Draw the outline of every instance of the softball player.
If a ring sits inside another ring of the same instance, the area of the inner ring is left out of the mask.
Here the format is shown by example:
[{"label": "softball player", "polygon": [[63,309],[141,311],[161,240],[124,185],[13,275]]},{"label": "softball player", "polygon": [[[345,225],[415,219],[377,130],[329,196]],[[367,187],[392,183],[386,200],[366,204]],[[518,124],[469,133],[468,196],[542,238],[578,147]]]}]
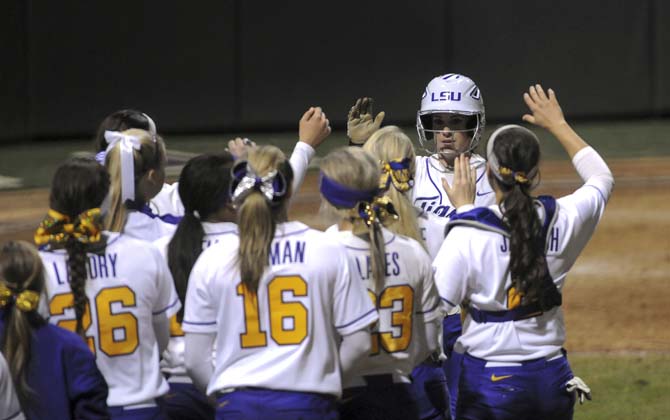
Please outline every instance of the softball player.
[{"label": "softball player", "polygon": [[[417,130],[420,144],[427,156],[416,156],[414,166],[414,186],[411,190],[411,199],[414,205],[426,214],[433,214],[440,218],[447,219],[457,210],[446,193],[454,181],[454,163],[456,156],[467,155],[476,180],[476,190],[473,203],[478,206],[487,206],[495,203],[495,197],[485,174],[485,160],[474,152],[483,134],[486,122],[484,102],[481,92],[473,80],[463,75],[451,73],[433,78],[423,92],[420,109],[417,113]],[[462,356],[461,348],[454,352],[454,345],[461,332],[460,308],[456,307],[450,311],[443,324],[443,349],[448,358],[444,366],[448,380],[452,415],[455,414],[460,360]],[[362,97],[350,110],[348,122],[348,134],[353,142],[360,144],[366,141],[380,126],[384,116],[383,112],[372,119],[372,99]],[[445,231],[438,225],[440,233],[432,233],[439,236]]]},{"label": "softball player", "polygon": [[[400,219],[387,227],[390,231],[410,237],[424,244],[432,260],[437,253],[444,239],[444,230],[447,220],[413,207],[408,197],[409,191],[414,184],[415,154],[411,140],[396,126],[387,126],[373,133],[362,148],[372,153],[381,163],[382,175],[380,186],[393,203]],[[416,395],[421,419],[438,419],[449,418],[449,397],[446,377],[442,367],[444,356],[440,350],[412,370],[412,382]],[[441,335],[441,327],[438,334]]]},{"label": "softball player", "polygon": [[166,154],[162,139],[148,131],[133,129],[122,132],[105,131],[105,138],[109,144],[104,162],[111,176],[110,198],[106,218],[106,229],[113,232],[122,232],[127,235],[139,239],[152,241],[173,233],[176,228],[173,223],[169,223],[155,216],[146,203],[162,189],[165,177]]},{"label": "softball player", "polygon": [[[341,394],[341,374],[347,375],[371,348],[368,327],[379,318],[362,284],[351,280],[351,269],[344,248],[328,239],[324,233],[313,230],[301,223],[287,221],[287,208],[292,178],[291,166],[277,147],[263,146],[249,151],[248,161],[240,161],[233,167],[232,198],[238,213],[239,245],[216,244],[203,251],[191,272],[182,327],[186,334],[186,367],[195,384],[217,398],[217,418],[262,419],[336,419],[335,398]],[[212,347],[216,340],[215,369],[211,363]]]},{"label": "softball player", "polygon": [[388,198],[380,198],[378,162],[372,155],[358,148],[349,148],[333,151],[320,162],[322,205],[323,212],[332,213],[337,223],[326,232],[346,247],[351,265],[357,268],[358,281],[362,281],[380,313],[380,321],[372,336],[372,349],[367,360],[358,367],[355,377],[344,383],[344,401],[340,407],[341,419],[365,419],[370,418],[403,419],[419,418],[416,400],[409,378],[412,368],[439,348],[438,335],[440,323],[444,315],[434,286],[430,264],[431,260],[422,245],[414,239],[396,234],[383,228],[382,224],[398,218]]},{"label": "softball player", "polygon": [[524,418],[571,419],[575,395],[567,391],[576,385],[564,351],[565,329],[561,307],[561,292],[568,272],[593,233],[603,213],[614,183],[611,172],[601,157],[578,136],[566,122],[552,89],[546,94],[540,85],[531,87],[523,97],[531,112],[523,117],[525,121],[548,129],[565,148],[584,184],[572,194],[558,199],[547,196],[533,198],[529,191],[536,185],[540,152],[539,142],[533,133],[523,127],[512,125],[502,127],[492,134],[487,147],[488,175],[497,197],[497,203],[487,208],[478,208],[452,216],[447,237],[434,263],[437,284],[442,298],[451,307],[466,300],[470,302],[463,333],[459,341],[467,353],[462,366],[458,406],[458,418],[470,419],[489,418],[501,419]]},{"label": "softball player", "polygon": [[[149,115],[140,111],[129,109],[123,109],[115,112],[109,115],[102,121],[98,127],[94,141],[94,145],[96,152],[96,160],[103,165],[105,164],[108,143],[104,133],[108,131],[121,132],[131,129],[140,129],[149,132],[152,137],[156,138],[160,137],[155,123]],[[174,224],[178,223],[180,217],[184,212],[182,203],[177,192],[177,185],[164,183],[158,194],[154,196],[146,207],[141,208],[142,211],[152,216],[160,218],[168,223]]]},{"label": "softball player", "polygon": [[109,419],[106,402],[108,388],[102,375],[96,366],[94,357],[80,337],[70,332],[47,323],[37,310],[44,290],[45,278],[44,267],[34,246],[22,241],[5,243],[0,250],[0,320],[2,363],[0,374],[7,373],[7,380],[0,391],[0,413],[3,419],[24,418],[17,403],[17,398],[27,418],[44,419]]},{"label": "softball player", "polygon": [[72,159],[60,167],[55,173],[50,196],[50,209],[47,217],[41,224],[35,236],[36,243],[43,246],[40,253],[47,271],[46,287],[51,323],[76,332],[82,337],[96,357],[96,363],[109,385],[109,396],[107,400],[112,418],[135,419],[164,418],[157,399],[168,391],[168,386],[159,369],[159,356],[167,346],[169,335],[169,320],[181,307],[168,267],[158,249],[153,245],[122,234],[101,232],[102,225],[99,207],[107,193],[110,181],[107,172],[92,159]]},{"label": "softball player", "polygon": [[[182,170],[178,183],[181,200],[185,208],[185,213],[177,228],[174,236],[162,238],[155,242],[165,257],[173,277],[180,301],[184,302],[190,273],[202,250],[218,243],[229,245],[238,243],[237,234],[236,216],[230,200],[229,191],[233,158],[229,153],[212,155],[202,155],[189,160]],[[186,373],[184,362],[184,334],[181,328],[183,309],[171,321],[171,334],[170,341],[161,361],[161,370],[167,377],[171,389],[164,399],[164,407],[169,417],[176,419],[214,419],[214,409],[207,400],[205,394],[196,388]]]}]

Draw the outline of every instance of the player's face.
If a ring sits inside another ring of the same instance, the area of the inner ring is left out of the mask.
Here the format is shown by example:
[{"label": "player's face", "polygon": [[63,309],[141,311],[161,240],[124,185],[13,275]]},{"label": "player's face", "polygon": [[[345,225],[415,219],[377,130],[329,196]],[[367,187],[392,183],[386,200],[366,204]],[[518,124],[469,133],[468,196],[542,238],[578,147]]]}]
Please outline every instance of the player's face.
[{"label": "player's face", "polygon": [[468,149],[474,130],[466,131],[469,119],[469,117],[464,115],[448,113],[440,113],[438,114],[433,114],[432,125],[432,130],[436,130],[435,135],[436,145],[437,151],[445,161],[452,164],[455,157],[463,153]]}]

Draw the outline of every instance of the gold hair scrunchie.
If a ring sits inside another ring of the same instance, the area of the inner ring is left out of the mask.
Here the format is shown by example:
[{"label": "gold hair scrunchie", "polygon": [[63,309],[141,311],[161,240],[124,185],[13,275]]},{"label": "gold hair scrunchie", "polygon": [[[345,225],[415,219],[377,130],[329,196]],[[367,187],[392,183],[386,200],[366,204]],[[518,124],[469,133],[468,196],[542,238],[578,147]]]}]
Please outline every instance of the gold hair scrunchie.
[{"label": "gold hair scrunchie", "polygon": [[413,185],[413,179],[412,174],[409,168],[409,159],[396,159],[388,162],[384,161],[380,161],[382,168],[382,174],[380,180],[380,189],[386,190],[391,182],[398,191],[403,193],[409,190]]},{"label": "gold hair scrunchie", "polygon": [[4,283],[0,283],[0,307],[3,308],[7,306],[12,300],[14,300],[16,307],[23,312],[29,312],[35,310],[38,305],[40,297],[39,293],[31,290],[25,290],[17,294],[6,286]]},{"label": "gold hair scrunchie", "polygon": [[502,166],[500,166],[499,170],[500,174],[504,176],[508,176],[511,175],[516,183],[523,184],[527,184],[529,181],[524,171],[514,171],[509,168]]},{"label": "gold hair scrunchie", "polygon": [[34,236],[34,240],[37,245],[53,244],[58,245],[65,244],[71,237],[83,243],[94,243],[100,241],[102,228],[102,216],[100,208],[94,208],[85,211],[80,214],[71,222],[69,217],[52,209],[48,210],[47,217],[40,224]]},{"label": "gold hair scrunchie", "polygon": [[390,199],[384,196],[385,197],[377,197],[371,202],[360,202],[356,209],[352,209],[356,213],[354,217],[363,221],[363,224],[358,224],[354,223],[354,234],[363,234],[373,223],[381,223],[384,227],[398,220],[399,217]]}]

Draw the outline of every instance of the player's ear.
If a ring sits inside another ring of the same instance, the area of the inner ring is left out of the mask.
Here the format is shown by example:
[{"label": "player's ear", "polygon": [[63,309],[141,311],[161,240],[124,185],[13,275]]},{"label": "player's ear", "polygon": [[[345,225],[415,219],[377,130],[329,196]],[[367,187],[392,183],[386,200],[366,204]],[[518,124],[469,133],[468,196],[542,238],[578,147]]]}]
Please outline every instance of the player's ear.
[{"label": "player's ear", "polygon": [[164,182],[164,171],[159,170],[155,169],[149,169],[146,174],[145,176],[148,182],[149,181],[152,185],[161,184],[161,186]]}]

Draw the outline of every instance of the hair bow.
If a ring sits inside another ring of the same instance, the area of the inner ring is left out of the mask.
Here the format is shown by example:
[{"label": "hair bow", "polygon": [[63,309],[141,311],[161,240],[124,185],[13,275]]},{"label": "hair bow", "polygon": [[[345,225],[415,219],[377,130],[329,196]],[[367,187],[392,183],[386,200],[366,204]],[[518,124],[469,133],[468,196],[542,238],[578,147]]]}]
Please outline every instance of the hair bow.
[{"label": "hair bow", "polygon": [[66,215],[60,213],[52,209],[49,210],[46,217],[40,224],[34,236],[34,240],[37,245],[54,244],[58,245],[66,243],[68,239],[73,238],[83,243],[94,243],[100,241],[102,228],[102,214],[100,208],[94,208],[85,211],[78,215],[73,221]]},{"label": "hair bow", "polygon": [[34,311],[37,308],[40,296],[37,292],[30,290],[25,290],[19,293],[14,292],[13,290],[7,287],[4,283],[0,282],[0,307],[4,308],[11,302],[13,301],[18,309],[24,312]]},{"label": "hair bow", "polygon": [[511,175],[515,182],[521,184],[527,184],[529,181],[528,177],[526,176],[525,172],[521,171],[514,171],[509,168],[503,166],[499,166],[499,171],[502,176],[507,176]]},{"label": "hair bow", "polygon": [[390,199],[384,196],[385,197],[377,197],[371,202],[360,202],[357,211],[358,215],[364,222],[367,227],[369,227],[375,223],[380,223],[385,226],[399,219],[399,217]]},{"label": "hair bow", "polygon": [[487,156],[488,164],[493,174],[496,178],[504,183],[506,182],[503,178],[503,176],[511,175],[515,183],[526,184],[530,182],[537,174],[539,170],[539,164],[529,170],[528,173],[521,171],[514,171],[508,167],[502,166],[494,152],[494,145],[502,133],[504,133],[508,130],[518,130],[527,132],[539,145],[539,141],[536,135],[526,128],[513,124],[511,125],[504,125],[493,132],[488,141],[487,148]]},{"label": "hair bow", "polygon": [[108,144],[105,154],[109,153],[118,143],[119,145],[121,167],[122,201],[131,200],[135,200],[135,184],[134,161],[134,150],[141,150],[141,143],[140,139],[134,136],[129,136],[117,131],[105,131],[104,137]]},{"label": "hair bow", "polygon": [[380,189],[388,189],[391,183],[399,192],[406,192],[412,187],[414,182],[412,174],[410,170],[410,164],[411,160],[408,158],[403,159],[392,160],[388,162],[381,160],[382,172],[380,180]]},{"label": "hair bow", "polygon": [[261,192],[268,203],[274,204],[276,198],[282,197],[286,192],[286,183],[283,179],[283,175],[276,169],[267,173],[264,177],[259,177],[246,161],[240,161],[234,165],[232,169],[234,181],[230,184],[232,192],[231,197],[233,202],[238,202],[248,195],[251,191],[255,190]]}]

